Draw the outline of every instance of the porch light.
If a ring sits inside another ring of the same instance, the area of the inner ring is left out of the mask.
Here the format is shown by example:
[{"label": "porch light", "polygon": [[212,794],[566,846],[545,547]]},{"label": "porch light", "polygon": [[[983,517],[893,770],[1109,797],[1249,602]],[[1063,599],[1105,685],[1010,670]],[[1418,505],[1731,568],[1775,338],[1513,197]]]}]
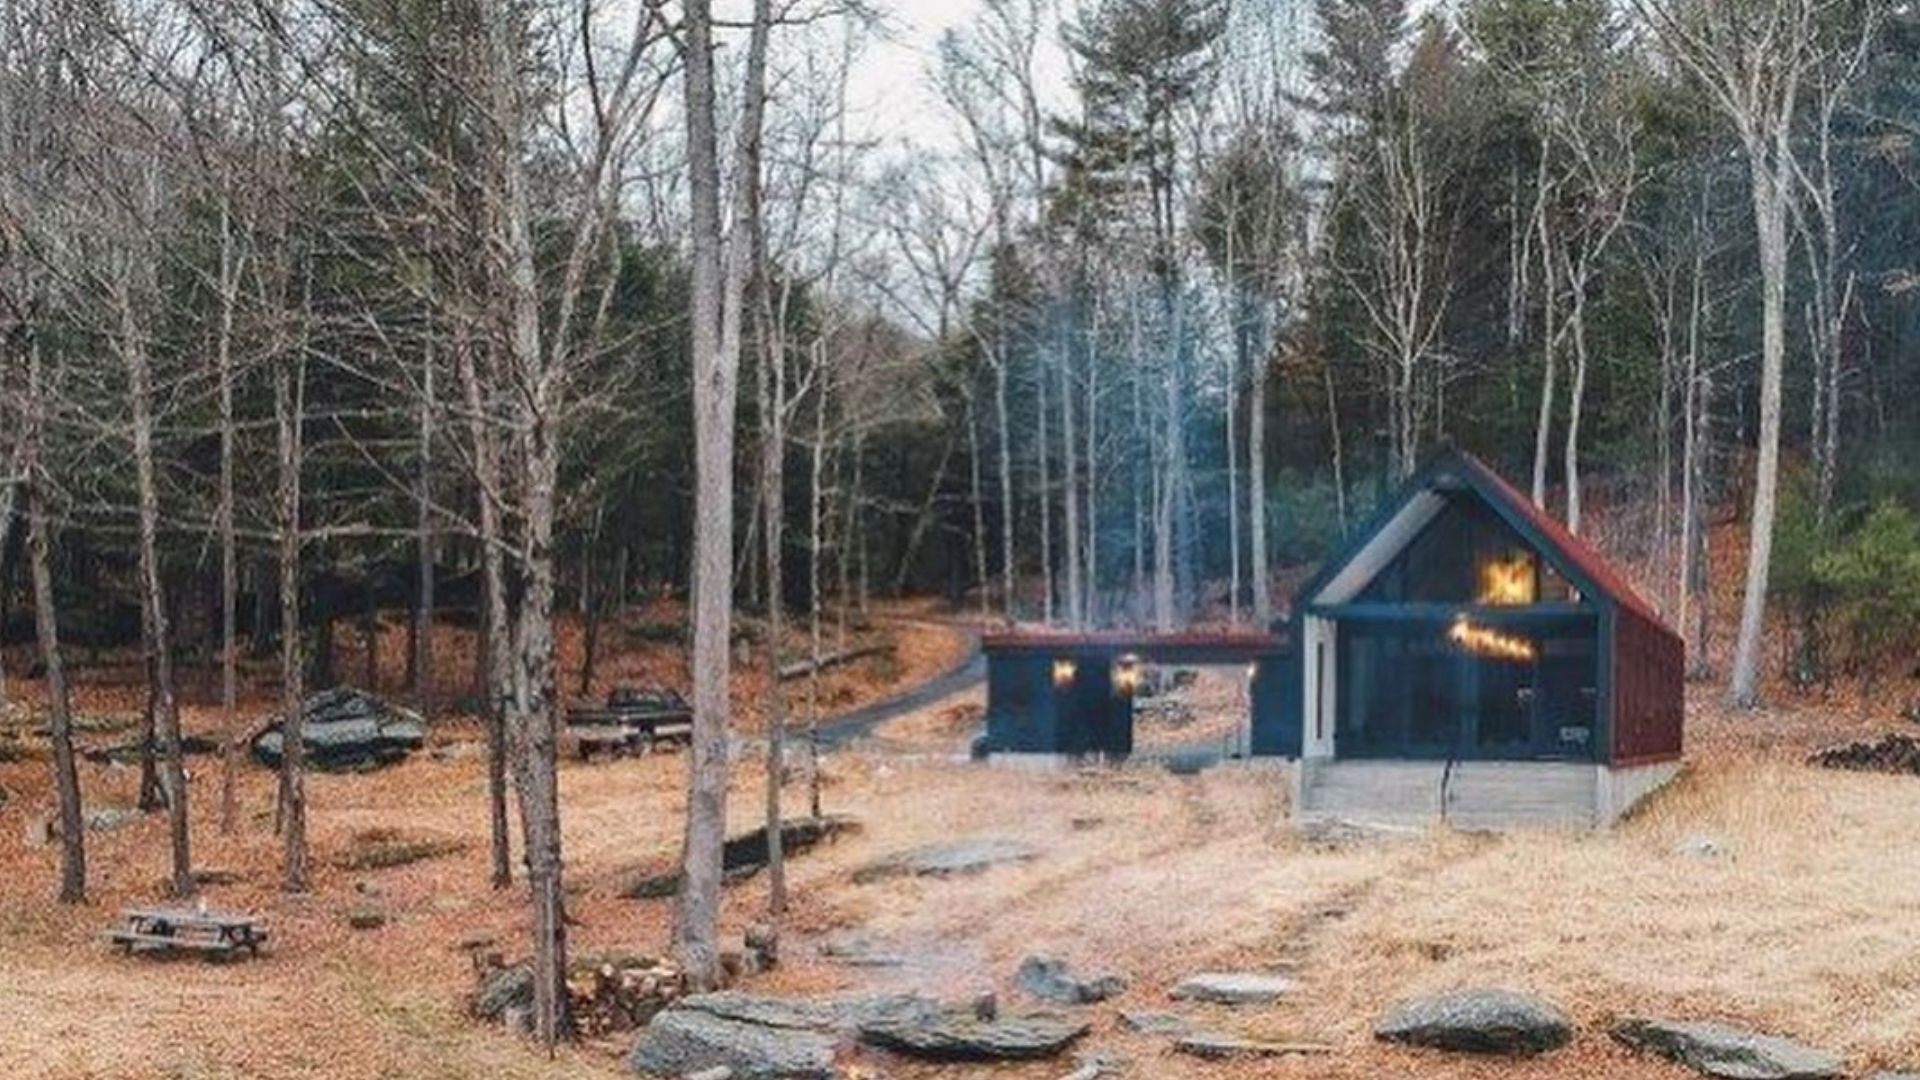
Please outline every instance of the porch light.
[{"label": "porch light", "polygon": [[1076,665],[1072,659],[1064,658],[1054,660],[1052,667],[1052,679],[1055,687],[1063,687],[1069,685],[1073,681],[1076,671]]},{"label": "porch light", "polygon": [[1140,662],[1138,657],[1128,653],[1117,659],[1113,677],[1113,687],[1117,696],[1131,697],[1137,692],[1140,680]]},{"label": "porch light", "polygon": [[1448,631],[1449,640],[1471,653],[1501,659],[1528,661],[1535,659],[1536,651],[1531,642],[1519,637],[1502,633],[1473,623],[1463,615],[1456,618]]},{"label": "porch light", "polygon": [[1491,560],[1481,566],[1478,602],[1485,605],[1508,606],[1533,604],[1536,599],[1535,579],[1531,561],[1524,552],[1505,559]]}]

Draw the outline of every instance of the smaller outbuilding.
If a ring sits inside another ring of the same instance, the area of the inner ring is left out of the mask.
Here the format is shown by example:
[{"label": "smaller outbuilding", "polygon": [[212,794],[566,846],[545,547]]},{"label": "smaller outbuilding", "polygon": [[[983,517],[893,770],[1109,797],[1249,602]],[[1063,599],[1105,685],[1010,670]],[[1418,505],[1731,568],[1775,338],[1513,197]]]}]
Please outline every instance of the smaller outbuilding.
[{"label": "smaller outbuilding", "polygon": [[982,641],[988,664],[988,702],[985,734],[975,748],[982,755],[1035,755],[1123,759],[1133,752],[1134,703],[1148,666],[1234,666],[1246,668],[1254,732],[1278,729],[1286,702],[1290,667],[1283,634],[1248,631],[1200,631],[1176,633],[1110,632],[1074,633],[1042,630],[988,634]]}]

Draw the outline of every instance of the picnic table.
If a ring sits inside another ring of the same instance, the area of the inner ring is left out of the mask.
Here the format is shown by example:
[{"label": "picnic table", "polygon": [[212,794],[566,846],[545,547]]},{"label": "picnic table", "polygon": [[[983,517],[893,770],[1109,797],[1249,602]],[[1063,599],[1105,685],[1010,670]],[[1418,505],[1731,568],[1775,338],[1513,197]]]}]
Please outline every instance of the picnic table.
[{"label": "picnic table", "polygon": [[194,950],[209,958],[227,958],[244,951],[255,957],[268,936],[267,928],[252,915],[185,908],[129,908],[122,912],[120,925],[107,933],[108,941],[130,955],[137,948],[159,951]]}]

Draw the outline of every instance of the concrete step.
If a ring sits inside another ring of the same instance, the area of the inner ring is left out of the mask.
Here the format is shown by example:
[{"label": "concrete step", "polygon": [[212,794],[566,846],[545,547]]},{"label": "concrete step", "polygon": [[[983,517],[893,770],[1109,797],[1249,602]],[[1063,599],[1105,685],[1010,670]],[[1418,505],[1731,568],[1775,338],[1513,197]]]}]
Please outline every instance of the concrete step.
[{"label": "concrete step", "polygon": [[1449,771],[1444,762],[1335,761],[1307,763],[1301,798],[1302,817],[1335,818],[1391,824],[1432,824],[1443,820],[1464,829],[1495,829],[1519,827],[1589,827],[1596,822],[1599,794],[1597,769],[1589,764],[1545,762],[1459,762]]}]

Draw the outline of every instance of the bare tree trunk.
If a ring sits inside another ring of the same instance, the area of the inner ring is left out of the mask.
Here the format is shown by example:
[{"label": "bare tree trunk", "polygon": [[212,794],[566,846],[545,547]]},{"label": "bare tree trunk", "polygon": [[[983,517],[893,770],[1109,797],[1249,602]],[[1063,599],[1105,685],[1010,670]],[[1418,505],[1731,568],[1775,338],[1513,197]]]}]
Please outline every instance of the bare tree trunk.
[{"label": "bare tree trunk", "polygon": [[128,370],[131,436],[135,473],[138,528],[138,558],[141,587],[143,637],[150,651],[147,664],[164,768],[162,786],[169,813],[171,888],[176,897],[193,892],[187,793],[181,756],[179,715],[174,692],[169,624],[158,554],[159,505],[155,472],[152,368],[144,331],[135,321],[133,285],[123,274],[115,283],[115,300],[120,316],[120,352]]},{"label": "bare tree trunk", "polygon": [[[784,638],[784,504],[785,426],[787,401],[784,327],[773,303],[760,193],[756,184],[748,189],[756,350],[759,366],[756,382],[760,428],[761,474],[760,479],[767,592],[765,657],[768,689],[767,752],[765,796],[769,914],[777,918],[787,909],[782,802],[782,791],[786,761],[786,701],[780,675],[780,652]],[[760,175],[759,149],[755,145],[750,175]]]},{"label": "bare tree trunk", "polygon": [[496,441],[485,412],[487,398],[480,386],[480,374],[471,339],[463,323],[455,323],[454,348],[466,404],[474,464],[481,564],[481,613],[475,663],[480,675],[482,717],[486,724],[491,883],[498,890],[511,884],[510,839],[506,793],[507,750],[503,706],[506,695],[505,682],[509,664],[508,616],[498,504],[502,480]]},{"label": "bare tree trunk", "polygon": [[[1238,380],[1241,372],[1249,367],[1246,354],[1246,329],[1243,324],[1242,301],[1237,295],[1229,271],[1227,304],[1230,313],[1232,345],[1227,352],[1228,371],[1225,386],[1225,462],[1228,486],[1228,519],[1230,567],[1229,582],[1229,621],[1237,625],[1240,621],[1240,600],[1242,587],[1238,469],[1239,435],[1236,413]],[[1228,262],[1232,261],[1230,232]]]},{"label": "bare tree trunk", "polygon": [[1574,358],[1564,453],[1565,480],[1567,489],[1565,521],[1569,531],[1578,534],[1581,526],[1582,495],[1579,465],[1579,440],[1588,365],[1585,326],[1585,274],[1570,272],[1567,276],[1574,294],[1569,316]]},{"label": "bare tree trunk", "polygon": [[742,294],[749,261],[745,249],[746,188],[760,182],[744,168],[755,158],[764,99],[766,46],[770,0],[755,0],[743,114],[736,147],[737,187],[732,227],[722,236],[710,0],[688,0],[684,17],[688,144],[692,230],[692,299],[697,502],[695,526],[693,684],[695,713],[675,941],[681,963],[693,988],[711,988],[720,981],[718,923],[727,790],[732,546],[734,419]]},{"label": "bare tree trunk", "polygon": [[1071,627],[1079,627],[1085,624],[1085,616],[1080,555],[1081,540],[1074,417],[1073,369],[1071,340],[1063,322],[1060,338],[1060,356],[1061,382],[1059,400],[1062,446],[1061,462],[1063,498],[1064,548],[1066,576],[1066,622]]},{"label": "bare tree trunk", "polygon": [[1784,175],[1788,133],[1784,125],[1777,135],[1772,157],[1778,168],[1769,168],[1767,156],[1758,150],[1750,152],[1753,201],[1761,267],[1763,309],[1759,444],[1750,526],[1748,565],[1740,625],[1728,695],[1735,707],[1750,708],[1758,704],[1760,656],[1773,534],[1778,474],[1782,384],[1785,344],[1784,307],[1787,266],[1786,225],[1787,179]]},{"label": "bare tree trunk", "polygon": [[[236,781],[241,750],[237,700],[236,610],[238,589],[237,544],[235,520],[235,460],[237,431],[234,404],[233,328],[237,301],[237,267],[233,256],[229,209],[224,200],[221,208],[220,309],[216,349],[220,434],[219,499],[215,517],[221,552],[221,636],[222,766],[219,826],[222,835],[232,835],[237,823]],[[256,624],[254,634],[260,635],[263,628]]]},{"label": "bare tree trunk", "polygon": [[308,885],[304,776],[304,732],[299,575],[301,541],[300,514],[302,405],[304,394],[304,359],[282,356],[276,372],[275,401],[278,459],[277,523],[279,536],[279,590],[282,692],[281,697],[282,762],[280,788],[283,841],[283,888],[290,892],[306,892]]},{"label": "bare tree trunk", "polygon": [[1555,353],[1558,345],[1558,332],[1555,325],[1558,301],[1556,293],[1558,277],[1554,264],[1549,212],[1545,204],[1548,198],[1545,177],[1546,159],[1543,147],[1538,182],[1540,186],[1535,223],[1540,246],[1543,279],[1541,284],[1542,306],[1542,380],[1537,413],[1531,497],[1536,506],[1545,508],[1547,497],[1546,481],[1549,463],[1552,416],[1557,366]]},{"label": "bare tree trunk", "polygon": [[1330,429],[1332,482],[1335,490],[1336,510],[1341,534],[1345,534],[1348,527],[1347,492],[1344,474],[1344,457],[1343,442],[1335,384],[1332,373],[1331,363],[1323,358],[1321,370]]},{"label": "bare tree trunk", "polygon": [[1100,476],[1097,451],[1098,411],[1097,383],[1100,360],[1099,348],[1100,304],[1096,289],[1090,300],[1085,388],[1084,459],[1086,464],[1085,523],[1085,605],[1081,617],[1082,625],[1099,625],[1104,617],[1100,610],[1098,489]]},{"label": "bare tree trunk", "polygon": [[984,518],[978,411],[974,392],[969,392],[967,400],[967,425],[968,429],[973,548],[980,618],[984,621],[991,617],[991,601]]},{"label": "bare tree trunk", "polygon": [[1253,612],[1256,625],[1264,630],[1271,624],[1273,617],[1267,532],[1265,451],[1266,443],[1266,384],[1270,369],[1266,361],[1269,352],[1262,348],[1249,374],[1249,429],[1247,439],[1248,470],[1249,474],[1247,516],[1249,521]]},{"label": "bare tree trunk", "polygon": [[45,412],[38,341],[31,338],[27,344],[28,387],[25,410],[25,453],[29,556],[35,608],[36,634],[45,671],[54,777],[61,830],[62,851],[58,899],[61,903],[78,904],[86,901],[86,872],[81,797],[74,754],[68,690],[58,637],[58,624],[52,572],[49,513],[44,494],[44,448]]},{"label": "bare tree trunk", "polygon": [[815,379],[815,419],[809,466],[809,525],[808,558],[809,620],[808,745],[809,762],[808,775],[810,814],[817,819],[822,814],[819,737],[820,703],[819,683],[822,655],[822,614],[823,598],[821,585],[823,473],[826,436],[826,395],[828,382],[824,370],[824,343],[816,342],[815,370],[823,373]]},{"label": "bare tree trunk", "polygon": [[1050,625],[1054,620],[1054,580],[1052,532],[1051,484],[1048,421],[1048,365],[1043,355],[1036,368],[1037,468],[1037,492],[1040,517],[1039,528],[1042,586],[1042,622]]},{"label": "bare tree trunk", "polygon": [[432,634],[435,614],[435,580],[436,568],[432,494],[435,385],[435,361],[432,338],[429,334],[423,353],[419,429],[419,450],[416,521],[418,570],[412,663],[416,707],[424,721],[431,723],[435,713],[435,696]]},{"label": "bare tree trunk", "polygon": [[997,428],[1002,539],[1001,548],[1001,563],[1003,616],[1009,624],[1017,621],[1018,615],[1015,586],[1015,507],[1013,492],[1007,360],[996,344],[997,357],[994,361],[994,382]]}]

